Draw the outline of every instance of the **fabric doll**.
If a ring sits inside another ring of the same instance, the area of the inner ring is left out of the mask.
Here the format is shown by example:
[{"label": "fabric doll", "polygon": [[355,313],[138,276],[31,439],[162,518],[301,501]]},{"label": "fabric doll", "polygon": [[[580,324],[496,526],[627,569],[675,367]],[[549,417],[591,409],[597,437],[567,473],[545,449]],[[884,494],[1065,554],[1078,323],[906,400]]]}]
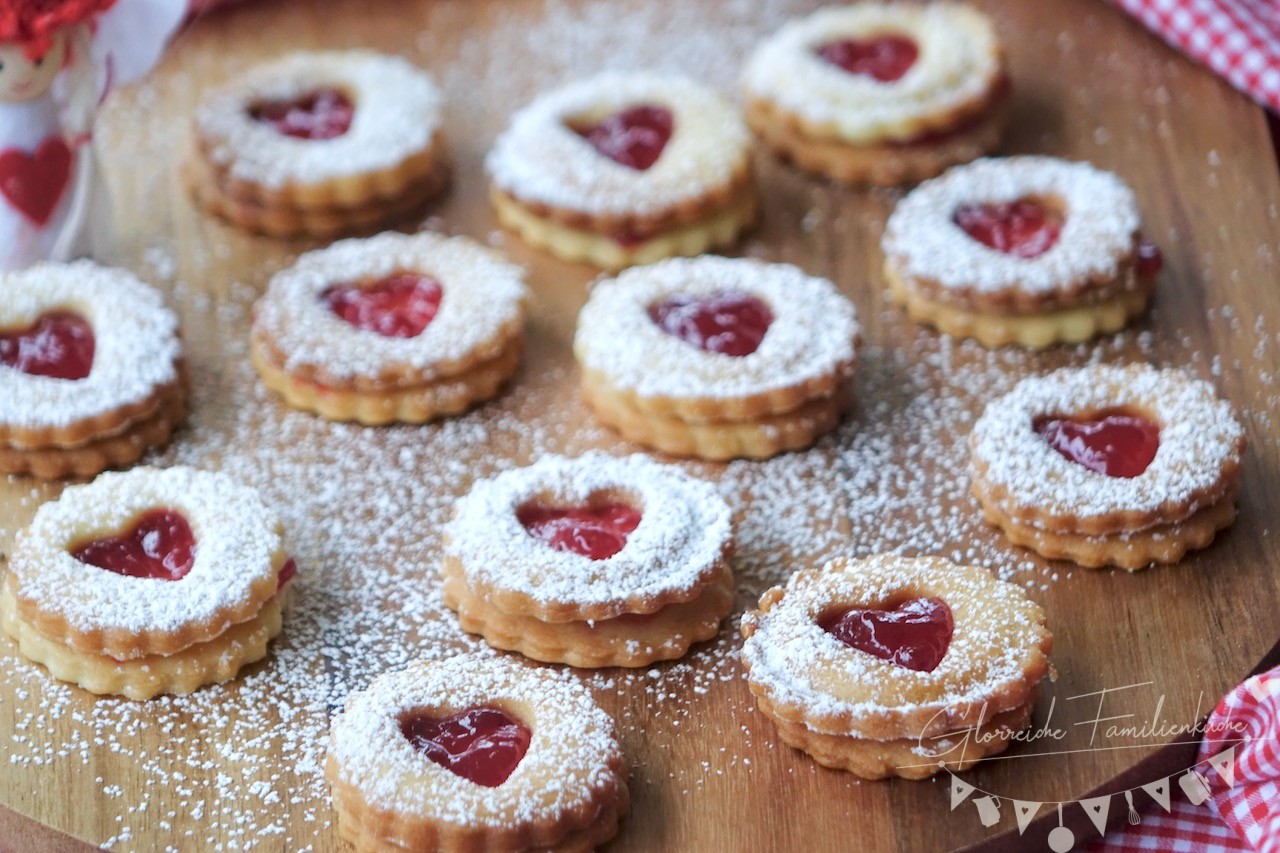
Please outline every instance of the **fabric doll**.
[{"label": "fabric doll", "polygon": [[43,259],[65,260],[87,252],[95,224],[89,214],[91,197],[104,191],[96,177],[90,142],[96,110],[112,88],[143,75],[157,62],[166,43],[187,12],[187,0],[0,0],[0,270],[21,268]]}]

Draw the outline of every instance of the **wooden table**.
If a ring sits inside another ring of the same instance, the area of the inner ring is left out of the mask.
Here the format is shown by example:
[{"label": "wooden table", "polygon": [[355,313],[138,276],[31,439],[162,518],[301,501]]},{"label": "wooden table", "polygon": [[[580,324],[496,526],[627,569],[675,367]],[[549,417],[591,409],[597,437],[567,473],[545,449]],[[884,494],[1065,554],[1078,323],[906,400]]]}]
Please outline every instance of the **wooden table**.
[{"label": "wooden table", "polygon": [[[283,638],[242,683],[142,705],[99,699],[51,682],[0,640],[1,805],[79,838],[124,849],[338,849],[316,766],[328,717],[348,693],[388,665],[474,646],[439,607],[434,570],[439,524],[472,479],[549,452],[626,451],[578,402],[569,342],[591,269],[558,263],[500,236],[485,201],[482,155],[511,110],[536,92],[604,66],[681,68],[731,91],[745,50],[789,14],[817,4],[784,0],[687,3],[418,0],[282,0],[255,3],[199,22],[180,38],[152,80],[113,99],[100,138],[120,211],[117,261],[167,289],[181,315],[196,382],[193,423],[158,460],[222,468],[260,487],[280,510],[303,568]],[[869,338],[856,417],[816,451],[763,464],[686,465],[723,482],[742,528],[739,609],[793,570],[840,551],[926,550],[990,565],[1046,606],[1056,638],[1057,684],[1047,687],[1037,717],[1069,730],[1064,740],[1024,746],[965,775],[982,790],[1029,801],[1069,800],[1150,752],[1168,735],[1088,742],[1092,702],[1068,697],[1141,684],[1107,699],[1107,712],[1150,717],[1162,695],[1161,720],[1185,726],[1210,707],[1280,635],[1280,549],[1275,545],[1280,314],[1275,288],[1280,261],[1280,183],[1263,112],[1106,5],[1069,0],[983,1],[1007,43],[1017,88],[1014,125],[1005,150],[1087,159],[1121,174],[1137,189],[1148,231],[1169,261],[1153,312],[1130,332],[1090,346],[1029,355],[948,342],[907,322],[883,297],[878,237],[896,194],[837,189],[760,158],[765,220],[741,251],[830,276],[856,301]],[[407,56],[431,70],[446,90],[458,180],[426,224],[499,244],[530,271],[534,294],[528,361],[512,394],[463,420],[418,429],[358,430],[287,412],[258,386],[244,359],[250,304],[272,273],[305,248],[239,234],[195,212],[175,177],[188,119],[202,88],[291,48],[366,46]],[[1081,571],[1016,552],[979,523],[964,472],[963,438],[984,401],[1026,374],[1094,359],[1181,365],[1211,379],[1242,409],[1251,441],[1239,521],[1213,548],[1178,565],[1138,574]],[[735,616],[717,641],[678,664],[586,677],[602,703],[618,718],[633,771],[634,805],[615,850],[933,850],[975,841],[1013,825],[1010,808],[996,827],[984,828],[969,805],[950,813],[947,781],[859,783],[779,744],[739,676]],[[0,549],[58,487],[13,479],[0,484]],[[21,819],[3,811],[0,832],[16,832]],[[37,843],[8,836],[17,850]]]}]

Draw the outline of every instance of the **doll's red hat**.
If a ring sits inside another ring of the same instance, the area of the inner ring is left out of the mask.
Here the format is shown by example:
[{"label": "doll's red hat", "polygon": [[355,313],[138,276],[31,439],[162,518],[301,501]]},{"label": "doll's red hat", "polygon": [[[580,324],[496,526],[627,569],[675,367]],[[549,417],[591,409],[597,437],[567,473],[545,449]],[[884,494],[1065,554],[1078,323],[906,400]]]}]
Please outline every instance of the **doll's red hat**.
[{"label": "doll's red hat", "polygon": [[116,0],[0,0],[0,42],[16,42],[21,43],[27,56],[33,59],[40,57],[52,46],[54,34],[65,27],[88,21],[113,6]]}]

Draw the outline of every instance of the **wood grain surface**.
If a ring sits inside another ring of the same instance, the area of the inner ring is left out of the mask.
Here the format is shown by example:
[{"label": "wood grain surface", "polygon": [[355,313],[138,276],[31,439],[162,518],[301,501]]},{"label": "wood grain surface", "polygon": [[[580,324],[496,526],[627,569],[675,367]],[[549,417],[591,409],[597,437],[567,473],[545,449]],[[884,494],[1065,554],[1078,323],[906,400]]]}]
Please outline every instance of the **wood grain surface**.
[{"label": "wood grain surface", "polygon": [[[99,141],[117,205],[117,242],[109,257],[166,289],[180,314],[196,384],[194,421],[156,462],[222,467],[260,487],[279,506],[303,565],[291,614],[273,656],[238,684],[141,706],[57,686],[0,641],[0,805],[88,842],[135,850],[339,849],[315,766],[327,720],[347,693],[390,664],[470,646],[432,593],[439,521],[473,479],[548,452],[627,451],[579,403],[569,340],[593,270],[558,263],[499,235],[485,200],[482,155],[512,110],[536,92],[604,66],[681,68],[731,92],[746,48],[787,16],[818,4],[793,0],[690,3],[556,0],[266,0],[208,17],[182,35],[153,79],[112,99]],[[1173,53],[1109,6],[1084,0],[984,1],[1008,47],[1016,88],[1013,130],[1004,151],[1087,159],[1122,175],[1137,190],[1147,230],[1168,259],[1153,312],[1131,331],[1093,346],[992,354],[912,326],[884,298],[878,237],[897,194],[835,188],[760,158],[764,221],[740,251],[831,277],[857,304],[868,342],[856,416],[814,451],[765,464],[686,465],[725,484],[742,529],[739,611],[791,571],[837,552],[928,551],[989,565],[1047,607],[1056,641],[1057,684],[1047,685],[1036,716],[1067,731],[1063,738],[1024,745],[964,776],[1001,799],[1070,800],[1147,755],[1171,734],[1090,739],[1093,702],[1069,697],[1130,686],[1107,700],[1106,712],[1186,726],[1208,710],[1280,636],[1280,554],[1276,542],[1280,357],[1280,182],[1263,113],[1214,77]],[[292,48],[365,46],[406,56],[433,72],[448,95],[456,186],[424,224],[496,244],[529,269],[534,292],[528,360],[511,394],[460,421],[417,429],[358,430],[288,412],[258,386],[244,359],[250,304],[272,273],[310,245],[273,242],[232,231],[194,211],[175,175],[191,110],[203,88]],[[1239,521],[1213,548],[1176,566],[1135,574],[1073,570],[1012,549],[979,523],[964,471],[963,439],[984,401],[1027,374],[1094,359],[1180,365],[1212,380],[1241,410],[1251,438]],[[633,771],[634,803],[614,850],[937,850],[974,842],[1013,825],[1010,809],[989,829],[969,806],[950,812],[947,781],[859,783],[779,744],[738,675],[735,614],[717,641],[680,664],[586,677],[602,704],[617,717]],[[0,551],[58,487],[13,478],[0,483]]]}]

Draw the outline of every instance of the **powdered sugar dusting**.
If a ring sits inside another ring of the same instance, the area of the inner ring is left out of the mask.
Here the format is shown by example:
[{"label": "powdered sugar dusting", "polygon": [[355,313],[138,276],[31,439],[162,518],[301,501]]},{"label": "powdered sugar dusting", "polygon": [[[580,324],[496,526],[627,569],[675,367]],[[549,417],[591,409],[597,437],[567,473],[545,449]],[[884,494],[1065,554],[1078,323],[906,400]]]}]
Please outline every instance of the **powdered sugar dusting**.
[{"label": "powdered sugar dusting", "polygon": [[[851,370],[854,361],[859,332],[853,305],[827,280],[807,275],[796,266],[705,256],[694,259],[674,259],[625,271],[614,279],[598,282],[580,316],[573,348],[584,368],[604,375],[612,386],[645,396],[724,397],[764,393]],[[705,296],[722,292],[744,293],[766,302],[774,317],[758,349],[748,356],[736,357],[702,350],[662,330],[649,316],[649,307],[672,295]]]},{"label": "powdered sugar dusting", "polygon": [[[487,585],[517,591],[540,602],[619,606],[639,596],[660,596],[694,590],[709,580],[732,538],[729,507],[710,485],[691,478],[675,467],[662,466],[639,454],[615,459],[598,453],[577,458],[547,457],[528,468],[508,472],[476,484],[467,496],[458,501],[455,518],[448,526],[449,552],[461,562],[468,577]],[[516,509],[535,500],[550,506],[578,506],[604,490],[632,496],[643,517],[618,554],[597,561],[573,552],[552,549],[526,532],[516,516]]]},{"label": "powdered sugar dusting", "polygon": [[28,427],[63,427],[149,398],[158,387],[176,379],[176,362],[181,353],[176,316],[165,305],[161,294],[126,271],[103,267],[86,260],[66,264],[45,263],[0,277],[0,329],[22,329],[34,323],[45,313],[67,309],[84,317],[94,329],[95,349],[93,365],[88,377],[75,381],[32,375],[0,364],[0,424]]}]

